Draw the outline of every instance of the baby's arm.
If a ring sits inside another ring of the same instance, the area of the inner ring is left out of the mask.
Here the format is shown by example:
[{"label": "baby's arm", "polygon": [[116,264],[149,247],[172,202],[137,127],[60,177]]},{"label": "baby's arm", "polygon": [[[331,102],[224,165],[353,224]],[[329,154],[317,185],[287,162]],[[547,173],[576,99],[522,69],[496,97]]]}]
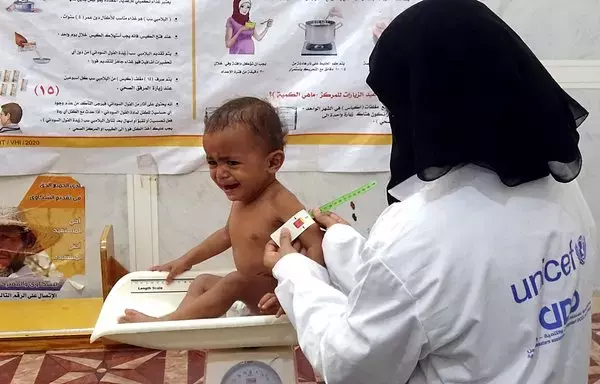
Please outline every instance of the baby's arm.
[{"label": "baby's arm", "polygon": [[153,266],[150,270],[157,271],[166,271],[170,272],[167,281],[171,280],[175,277],[188,270],[195,265],[211,258],[225,251],[231,247],[231,242],[228,227],[228,223],[222,228],[213,233],[198,245],[193,248],[177,259],[162,265]]},{"label": "baby's arm", "polygon": [[228,224],[226,226],[218,230],[205,239],[205,240],[182,256],[182,257],[190,267],[200,263],[224,252],[231,247],[231,240],[229,235]]},{"label": "baby's arm", "polygon": [[[325,266],[322,247],[322,242],[324,235],[319,226],[315,223],[306,229],[299,237],[299,239],[302,245],[306,250],[306,256],[323,266]],[[283,224],[294,215],[305,208],[295,196],[290,192],[286,190],[277,195],[274,202],[274,206],[276,211],[279,216],[278,218]]]},{"label": "baby's arm", "polygon": [[[322,248],[322,240],[324,235],[320,228],[317,224],[313,224],[304,231],[299,237],[301,244],[306,250],[306,256],[323,266],[325,266]],[[290,192],[286,190],[278,194],[272,203],[274,208],[278,215],[277,219],[282,223],[286,222],[294,215],[305,208],[296,197]],[[282,316],[283,312],[274,293],[268,293],[263,296],[259,303],[259,308],[263,314],[273,313],[277,309],[276,317]]]}]

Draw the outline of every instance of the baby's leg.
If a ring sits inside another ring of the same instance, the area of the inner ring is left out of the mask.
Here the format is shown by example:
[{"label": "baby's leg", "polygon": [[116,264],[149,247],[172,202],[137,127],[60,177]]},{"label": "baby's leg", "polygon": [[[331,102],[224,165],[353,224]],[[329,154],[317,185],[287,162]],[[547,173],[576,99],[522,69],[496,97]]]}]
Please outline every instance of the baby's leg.
[{"label": "baby's leg", "polygon": [[143,322],[160,321],[170,320],[167,318],[183,308],[189,307],[193,301],[206,292],[224,278],[223,277],[207,274],[201,274],[192,283],[188,289],[187,294],[179,305],[174,313],[161,317],[152,317],[135,310],[129,309],[125,309],[125,315],[120,318],[119,323]]},{"label": "baby's leg", "polygon": [[271,277],[261,277],[257,276],[247,277],[236,271],[229,274],[220,279],[201,294],[182,303],[176,311],[168,315],[158,319],[154,319],[149,321],[161,321],[194,319],[207,318],[216,318],[225,314],[237,300],[243,301],[254,315],[261,314],[258,304],[261,298],[268,292],[273,292],[277,284],[276,280]]},{"label": "baby's leg", "polygon": [[214,275],[206,274],[202,274],[195,279],[190,286],[186,295],[180,304],[179,303],[178,309],[184,306],[188,306],[190,302],[191,302],[201,295],[205,293],[219,282],[224,277]]}]

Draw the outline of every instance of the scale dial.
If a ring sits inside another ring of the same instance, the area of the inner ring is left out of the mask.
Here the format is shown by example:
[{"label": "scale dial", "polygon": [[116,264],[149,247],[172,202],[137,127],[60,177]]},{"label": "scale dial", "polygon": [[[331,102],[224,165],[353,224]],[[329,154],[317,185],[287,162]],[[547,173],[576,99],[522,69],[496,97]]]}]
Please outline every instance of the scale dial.
[{"label": "scale dial", "polygon": [[283,384],[281,379],[277,372],[272,367],[265,363],[260,361],[240,361],[228,370],[222,379],[220,384]]}]

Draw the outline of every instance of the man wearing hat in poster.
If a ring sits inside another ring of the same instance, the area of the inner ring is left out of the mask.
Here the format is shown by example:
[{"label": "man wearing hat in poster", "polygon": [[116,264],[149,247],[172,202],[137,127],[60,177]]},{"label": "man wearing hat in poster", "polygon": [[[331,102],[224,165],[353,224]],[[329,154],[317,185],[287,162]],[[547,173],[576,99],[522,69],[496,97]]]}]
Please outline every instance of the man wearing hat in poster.
[{"label": "man wearing hat in poster", "polygon": [[29,224],[20,208],[10,207],[0,207],[0,286],[2,280],[22,278],[41,280],[49,278],[57,278],[61,280],[62,275],[56,270],[49,257],[44,251],[56,244],[61,239],[61,234],[53,232],[51,228]]}]

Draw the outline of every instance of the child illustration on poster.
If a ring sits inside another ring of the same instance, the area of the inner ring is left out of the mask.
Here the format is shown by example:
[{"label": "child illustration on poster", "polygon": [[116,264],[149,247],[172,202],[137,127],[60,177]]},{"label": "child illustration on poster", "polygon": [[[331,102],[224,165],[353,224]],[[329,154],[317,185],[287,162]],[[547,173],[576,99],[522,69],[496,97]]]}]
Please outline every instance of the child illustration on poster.
[{"label": "child illustration on poster", "polygon": [[21,134],[22,132],[19,125],[23,115],[23,111],[20,105],[16,103],[7,103],[0,106],[0,134]]}]

